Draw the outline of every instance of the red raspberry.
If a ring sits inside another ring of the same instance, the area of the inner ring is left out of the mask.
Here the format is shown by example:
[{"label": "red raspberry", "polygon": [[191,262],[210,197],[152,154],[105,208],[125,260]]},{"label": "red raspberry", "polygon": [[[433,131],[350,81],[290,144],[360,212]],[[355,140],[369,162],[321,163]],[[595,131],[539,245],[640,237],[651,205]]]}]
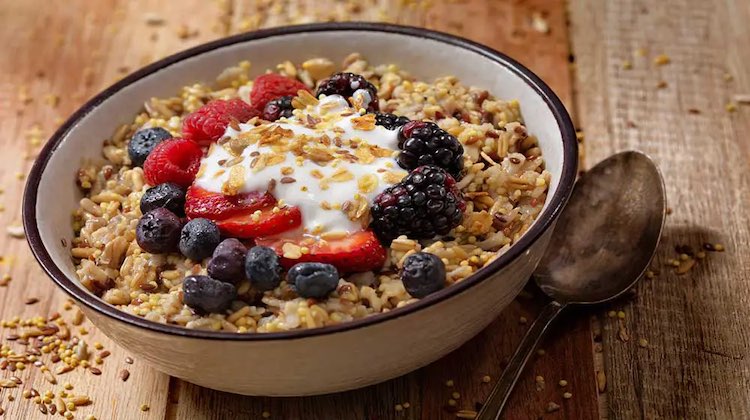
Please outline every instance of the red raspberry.
[{"label": "red raspberry", "polygon": [[259,76],[255,79],[250,96],[251,102],[253,107],[261,113],[268,102],[274,99],[286,96],[296,96],[299,90],[310,91],[308,87],[301,82],[275,73],[270,73]]},{"label": "red raspberry", "polygon": [[146,179],[150,185],[154,186],[162,183],[171,182],[184,187],[190,186],[194,180],[200,165],[200,161],[203,156],[203,153],[200,147],[192,141],[181,139],[166,140],[157,145],[154,149],[148,156],[143,166]]},{"label": "red raspberry", "polygon": [[227,127],[234,119],[243,123],[254,117],[261,114],[248,104],[240,99],[236,98],[228,100],[214,100],[209,102],[197,110],[186,117],[183,122],[182,133],[184,138],[195,142],[202,146],[206,146],[222,137]]}]

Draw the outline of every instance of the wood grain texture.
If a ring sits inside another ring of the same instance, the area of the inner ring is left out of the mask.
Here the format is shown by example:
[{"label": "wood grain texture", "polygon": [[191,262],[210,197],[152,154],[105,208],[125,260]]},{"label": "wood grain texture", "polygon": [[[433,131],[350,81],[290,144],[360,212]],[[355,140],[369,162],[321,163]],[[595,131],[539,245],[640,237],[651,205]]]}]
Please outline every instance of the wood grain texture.
[{"label": "wood grain texture", "polygon": [[[667,220],[666,233],[654,264],[661,272],[655,279],[644,281],[637,289],[637,298],[620,304],[626,316],[623,322],[602,315],[604,359],[607,370],[608,416],[613,419],[692,418],[746,418],[750,417],[750,336],[744,324],[750,315],[750,261],[744,256],[750,242],[747,207],[750,202],[750,157],[746,132],[750,126],[750,108],[742,105],[732,114],[725,108],[735,94],[750,92],[750,33],[747,23],[750,18],[750,3],[742,0],[711,2],[687,0],[602,2],[589,0],[570,3],[573,48],[576,55],[579,117],[587,137],[587,153],[592,163],[618,150],[636,148],[651,154],[664,173],[670,206],[675,210]],[[682,277],[665,263],[678,255],[673,247],[687,244],[696,249],[704,242],[723,243],[728,251],[710,254]],[[653,60],[664,53],[672,62],[658,67]],[[621,324],[630,338],[624,343]],[[647,339],[646,349],[639,346],[638,340]]]},{"label": "wood grain texture", "polygon": [[[442,2],[383,0],[360,2],[291,0],[287,1],[200,1],[162,2],[155,0],[97,2],[81,0],[68,1],[62,10],[48,8],[43,0],[0,3],[1,34],[6,46],[0,52],[0,145],[9,157],[32,151],[24,136],[37,123],[46,139],[61,119],[73,111],[87,98],[125,74],[165,55],[231,33],[288,23],[333,20],[371,20],[418,25],[462,35],[504,51],[536,72],[551,85],[566,104],[572,105],[572,89],[567,65],[568,47],[564,0],[473,0]],[[456,408],[471,409],[487,395],[492,384],[481,383],[483,375],[490,375],[493,383],[502,371],[502,360],[509,357],[526,328],[519,318],[533,319],[540,302],[531,298],[520,298],[507,309],[502,318],[475,339],[443,360],[409,375],[365,389],[323,397],[276,399],[243,397],[204,389],[166,376],[137,363],[128,367],[132,376],[124,385],[117,377],[126,355],[94,330],[86,339],[100,342],[114,354],[104,362],[103,376],[73,373],[67,379],[81,392],[92,396],[95,404],[78,410],[76,419],[93,413],[98,419],[159,418],[195,419],[260,418],[265,410],[277,419],[455,419],[448,402],[453,392],[460,392]],[[534,357],[513,396],[506,418],[520,419],[531,418],[588,419],[597,417],[590,325],[584,317],[571,316],[561,322],[564,331],[544,343],[545,355]],[[0,316],[43,314],[59,310],[65,295],[54,288],[34,262],[23,240],[0,238],[0,254],[13,263],[0,265],[0,275],[7,270],[13,277],[9,287],[0,287]],[[28,170],[32,160],[11,159],[0,172],[0,180],[5,189],[0,201],[7,209],[0,215],[0,227],[20,221],[19,203],[23,185],[15,176]],[[10,392],[18,398],[8,403],[6,390],[0,391],[0,404],[7,418],[43,418],[36,405],[20,397],[20,389]],[[25,386],[47,390],[38,370],[24,372]],[[532,27],[532,15],[542,19],[550,26],[547,34]],[[555,384],[565,378],[574,398],[562,399],[563,390]],[[59,95],[60,103],[55,108],[45,103],[45,94]],[[545,411],[550,400],[562,407],[551,415]],[[30,295],[42,300],[31,307],[22,303]],[[26,105],[19,104],[19,92],[33,99]],[[398,413],[394,405],[407,402],[409,407]],[[151,405],[148,413],[138,410],[142,402]],[[544,377],[544,388],[535,381],[536,375]],[[445,385],[447,379],[454,382],[453,388]]]}]

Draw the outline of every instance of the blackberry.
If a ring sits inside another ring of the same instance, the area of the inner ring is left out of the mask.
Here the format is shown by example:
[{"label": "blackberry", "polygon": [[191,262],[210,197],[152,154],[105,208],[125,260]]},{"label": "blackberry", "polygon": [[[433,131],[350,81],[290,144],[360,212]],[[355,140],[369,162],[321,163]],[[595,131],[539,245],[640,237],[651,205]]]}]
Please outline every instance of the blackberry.
[{"label": "blackberry", "polygon": [[430,294],[443,288],[445,282],[446,274],[445,266],[442,260],[437,256],[433,254],[424,252],[417,252],[406,257],[400,277],[407,292],[413,297],[418,298],[422,298]]},{"label": "blackberry", "polygon": [[399,183],[387,188],[374,199],[371,209],[373,230],[385,241],[390,241],[402,234],[413,239],[429,239],[439,235],[445,235],[461,222],[466,205],[452,177],[443,169],[433,165],[427,165],[416,168]]},{"label": "blackberry", "polygon": [[293,115],[292,96],[283,96],[269,101],[265,106],[262,115],[262,119],[269,121],[275,121],[283,117],[288,118]]},{"label": "blackberry", "polygon": [[334,74],[329,78],[321,82],[317,89],[315,96],[318,97],[322,94],[329,95],[340,95],[347,99],[354,96],[356,91],[363,91],[367,93],[370,98],[361,98],[363,101],[363,105],[368,112],[376,112],[379,108],[377,90],[373,84],[368,81],[365,77],[352,73],[343,72]]},{"label": "blackberry", "polygon": [[400,167],[410,170],[423,165],[435,165],[444,169],[455,179],[460,179],[463,166],[463,148],[457,138],[438,127],[434,122],[413,121],[404,125],[399,129],[398,138],[398,146],[401,150],[397,160]]},{"label": "blackberry", "polygon": [[135,166],[142,166],[148,156],[155,147],[164,140],[172,138],[172,136],[166,129],[159,127],[153,127],[151,128],[141,129],[135,133],[128,144],[128,153],[134,167]]},{"label": "blackberry", "polygon": [[389,130],[395,130],[406,124],[410,122],[409,118],[402,116],[398,116],[393,114],[376,112],[375,115],[375,121],[376,125],[382,126]]}]

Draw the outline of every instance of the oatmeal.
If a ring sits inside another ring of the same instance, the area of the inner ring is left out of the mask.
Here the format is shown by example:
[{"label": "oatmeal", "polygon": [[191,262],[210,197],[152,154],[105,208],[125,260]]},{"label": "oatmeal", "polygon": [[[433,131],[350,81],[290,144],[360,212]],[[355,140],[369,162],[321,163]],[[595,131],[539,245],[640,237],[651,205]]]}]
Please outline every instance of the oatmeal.
[{"label": "oatmeal", "polygon": [[373,65],[354,53],[338,69],[332,65],[310,71],[306,61],[292,72],[268,73],[251,79],[249,61],[223,71],[214,84],[185,86],[177,97],[150,99],[132,123],[119,128],[103,147],[104,162],[89,162],[79,169],[78,182],[84,194],[74,218],[75,237],[72,252],[82,284],[110,304],[150,320],[193,328],[238,332],[272,332],[336,324],[398,308],[465,279],[508,249],[527,230],[543,207],[550,180],[536,138],[525,130],[517,101],[497,99],[483,89],[464,86],[453,76],[422,82],[394,65]]}]

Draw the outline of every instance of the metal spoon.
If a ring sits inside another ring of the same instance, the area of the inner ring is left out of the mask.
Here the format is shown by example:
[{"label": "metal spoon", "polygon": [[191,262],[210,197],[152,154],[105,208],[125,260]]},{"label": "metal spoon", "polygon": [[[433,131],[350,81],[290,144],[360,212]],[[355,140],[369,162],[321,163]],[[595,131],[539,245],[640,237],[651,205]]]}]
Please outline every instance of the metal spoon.
[{"label": "metal spoon", "polygon": [[666,213],[665,190],[660,172],[649,157],[639,152],[629,151],[617,154],[601,162],[580,177],[570,200],[559,219],[547,250],[533,276],[536,283],[545,294],[552,298],[531,326],[476,419],[481,420],[498,419],[519,376],[538,343],[554,319],[569,305],[592,305],[615,299],[630,289],[645,272],[654,254],[661,234]]}]

